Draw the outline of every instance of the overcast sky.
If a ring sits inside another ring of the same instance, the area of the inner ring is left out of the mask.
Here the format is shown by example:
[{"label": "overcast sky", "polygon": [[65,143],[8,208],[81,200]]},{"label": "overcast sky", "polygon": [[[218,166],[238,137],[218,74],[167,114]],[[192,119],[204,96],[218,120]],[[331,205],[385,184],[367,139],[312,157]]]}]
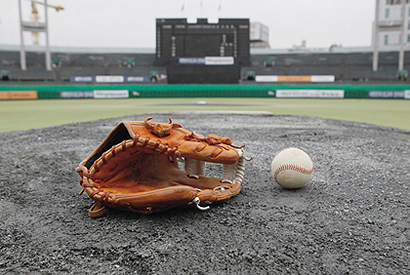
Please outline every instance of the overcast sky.
[{"label": "overcast sky", "polygon": [[[64,10],[56,13],[55,9],[48,8],[49,22],[49,40],[51,46],[100,47],[142,47],[155,48],[155,18],[187,18],[191,21],[197,18],[207,18],[214,21],[218,18],[249,18],[251,22],[259,22],[269,27],[270,42],[271,48],[289,48],[295,45],[300,45],[302,40],[306,40],[308,48],[328,47],[334,43],[344,47],[371,46],[371,33],[375,10],[375,0],[115,0],[48,0],[48,5],[63,6]],[[13,45],[20,45],[18,0],[0,0],[0,44]],[[31,21],[31,5],[29,0],[22,0],[23,21]],[[32,44],[32,38],[30,33],[25,33],[25,44]],[[37,5],[41,19],[44,20],[44,9],[42,5]],[[44,45],[44,33],[39,42]]]}]

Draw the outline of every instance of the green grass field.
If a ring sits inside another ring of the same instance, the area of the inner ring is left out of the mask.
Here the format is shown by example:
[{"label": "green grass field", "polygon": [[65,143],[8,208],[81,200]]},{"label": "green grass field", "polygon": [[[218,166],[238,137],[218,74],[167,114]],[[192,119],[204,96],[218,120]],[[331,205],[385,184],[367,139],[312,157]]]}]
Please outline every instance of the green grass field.
[{"label": "green grass field", "polygon": [[[0,101],[0,132],[7,132],[52,126],[75,122],[79,122],[153,112],[176,111],[218,111],[225,110],[248,111],[268,111],[274,114],[287,115],[300,115],[368,123],[410,130],[410,100],[346,99],[288,99],[266,98],[151,98],[149,99],[126,99],[104,100],[83,99],[69,100],[8,100]],[[196,104],[204,100],[207,104]]]}]

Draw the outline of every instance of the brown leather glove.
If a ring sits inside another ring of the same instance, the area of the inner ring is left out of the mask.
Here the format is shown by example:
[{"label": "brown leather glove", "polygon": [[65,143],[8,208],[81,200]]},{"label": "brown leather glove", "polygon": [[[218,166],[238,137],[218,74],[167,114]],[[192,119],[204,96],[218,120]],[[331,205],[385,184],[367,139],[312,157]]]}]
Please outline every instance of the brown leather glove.
[{"label": "brown leather glove", "polygon": [[[80,182],[82,189],[80,195],[85,191],[96,202],[89,211],[90,217],[97,217],[103,214],[106,206],[142,213],[151,213],[161,211],[180,206],[193,205],[202,210],[208,209],[211,203],[228,199],[239,193],[244,174],[245,160],[249,160],[244,156],[243,146],[233,146],[230,139],[210,134],[206,137],[195,134],[170,121],[166,123],[148,122],[152,118],[148,118],[144,121],[125,121],[118,124],[98,147],[83,161],[79,165],[76,170],[82,178]],[[223,164],[223,175],[221,180],[204,176],[205,170],[205,162],[210,162]],[[179,169],[178,161],[185,162],[185,173]]]}]

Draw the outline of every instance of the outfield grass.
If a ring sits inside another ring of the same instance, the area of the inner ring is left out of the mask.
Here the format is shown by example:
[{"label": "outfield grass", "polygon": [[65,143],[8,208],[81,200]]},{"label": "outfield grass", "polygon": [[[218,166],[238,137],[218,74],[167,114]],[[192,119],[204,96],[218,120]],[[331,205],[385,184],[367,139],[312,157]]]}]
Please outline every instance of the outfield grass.
[{"label": "outfield grass", "polygon": [[[80,122],[129,115],[163,111],[183,111],[187,110],[198,111],[228,110],[247,111],[267,111],[277,114],[314,116],[318,117],[361,122],[404,129],[410,130],[410,100],[344,99],[288,99],[266,98],[153,98],[141,99],[132,99],[98,100],[89,99],[63,100],[24,100],[0,101],[0,132],[4,132],[52,126],[75,122]],[[207,104],[196,104],[201,101]]]}]

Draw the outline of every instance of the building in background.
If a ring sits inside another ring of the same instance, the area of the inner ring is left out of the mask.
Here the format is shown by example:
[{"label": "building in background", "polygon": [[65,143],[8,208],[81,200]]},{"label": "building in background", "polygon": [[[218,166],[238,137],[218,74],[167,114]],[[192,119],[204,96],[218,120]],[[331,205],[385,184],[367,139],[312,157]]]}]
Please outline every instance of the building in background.
[{"label": "building in background", "polygon": [[250,47],[253,48],[270,48],[269,41],[269,29],[267,26],[262,24],[258,22],[252,22],[250,25]]},{"label": "building in background", "polygon": [[[379,2],[378,5],[377,15],[378,19],[378,46],[383,47],[400,46],[403,33],[405,29],[404,34],[405,46],[410,46],[410,25],[408,20],[410,17],[410,5],[409,0],[375,0]],[[403,1],[406,1],[405,5],[403,5]]]},{"label": "building in background", "polygon": [[410,24],[409,20],[410,16],[410,0],[376,0],[375,20],[373,24],[373,34],[372,45],[374,50],[373,57],[373,70],[378,71],[378,53],[380,48],[390,48],[393,50],[399,48],[399,61],[398,70],[402,72],[404,65],[404,49],[410,45]]}]

